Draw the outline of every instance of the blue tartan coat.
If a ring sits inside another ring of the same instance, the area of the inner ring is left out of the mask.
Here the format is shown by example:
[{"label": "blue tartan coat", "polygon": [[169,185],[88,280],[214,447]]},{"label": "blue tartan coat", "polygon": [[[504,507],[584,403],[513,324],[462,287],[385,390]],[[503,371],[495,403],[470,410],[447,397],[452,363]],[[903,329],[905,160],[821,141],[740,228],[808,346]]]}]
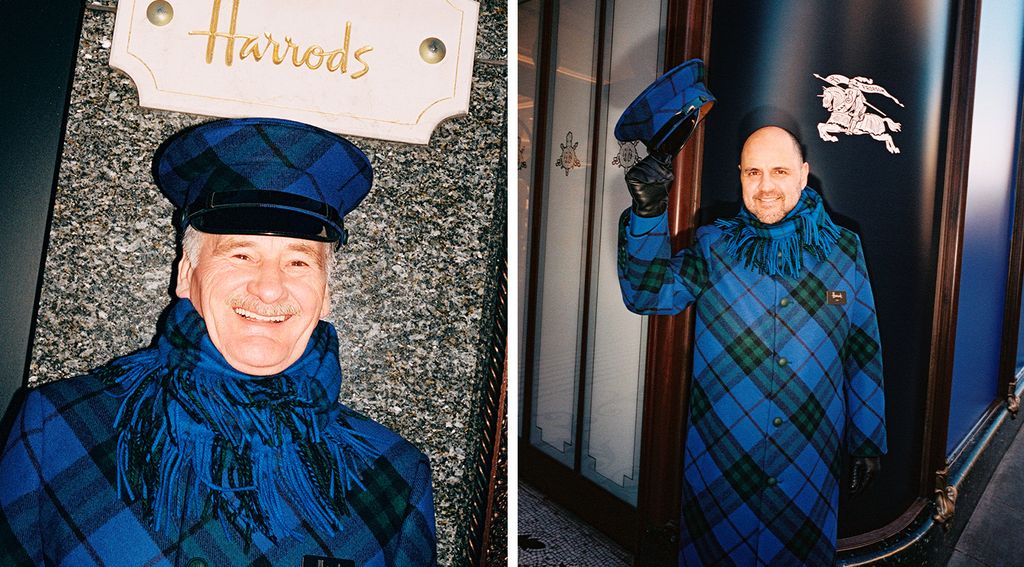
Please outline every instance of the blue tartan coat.
[{"label": "blue tartan coat", "polygon": [[[726,251],[727,244],[720,227],[700,227],[694,246],[672,254],[665,214],[658,220],[635,218],[627,209],[620,222],[618,266],[623,297],[629,310],[642,314],[676,314],[691,304],[696,305],[693,373],[684,466],[679,565],[832,565],[835,553],[841,448],[854,456],[878,456],[886,451],[881,353],[874,303],[859,237],[841,227],[839,239],[823,261],[804,251],[802,277],[766,276],[746,268]],[[637,235],[629,224],[646,223],[654,228]]]},{"label": "blue tartan coat", "polygon": [[112,424],[121,403],[99,379],[90,375],[49,383],[27,392],[16,416],[0,457],[0,565],[125,566],[233,567],[238,566],[300,566],[305,555],[351,560],[353,565],[419,567],[436,563],[433,504],[429,465],[425,455],[405,440],[374,421],[343,406],[342,411],[352,428],[373,444],[381,455],[362,476],[365,487],[349,492],[350,513],[341,530],[332,536],[314,531],[304,522],[301,538],[284,537],[277,545],[257,532],[248,548],[230,527],[208,514],[190,525],[179,526],[180,537],[172,539],[150,527],[138,502],[130,504],[119,498],[116,486],[117,432]]}]

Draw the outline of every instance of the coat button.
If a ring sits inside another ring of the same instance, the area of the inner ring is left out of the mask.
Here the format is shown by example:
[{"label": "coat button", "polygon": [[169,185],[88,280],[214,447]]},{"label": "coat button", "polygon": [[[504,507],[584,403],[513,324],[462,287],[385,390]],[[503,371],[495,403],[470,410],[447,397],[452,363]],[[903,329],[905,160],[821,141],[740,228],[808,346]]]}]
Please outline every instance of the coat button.
[{"label": "coat button", "polygon": [[788,360],[784,357],[780,357],[778,360],[778,364],[780,367],[784,367],[788,364]]},{"label": "coat button", "polygon": [[777,479],[774,477],[770,477],[767,481],[768,486],[775,486],[777,483]]},{"label": "coat button", "polygon": [[782,298],[779,303],[780,306],[784,307],[789,306],[790,302],[789,298]]},{"label": "coat button", "polygon": [[783,421],[780,417],[775,417],[772,422],[773,425],[777,427],[782,425]]},{"label": "coat button", "polygon": [[197,557],[190,559],[186,566],[187,567],[208,567],[207,563],[204,559]]}]

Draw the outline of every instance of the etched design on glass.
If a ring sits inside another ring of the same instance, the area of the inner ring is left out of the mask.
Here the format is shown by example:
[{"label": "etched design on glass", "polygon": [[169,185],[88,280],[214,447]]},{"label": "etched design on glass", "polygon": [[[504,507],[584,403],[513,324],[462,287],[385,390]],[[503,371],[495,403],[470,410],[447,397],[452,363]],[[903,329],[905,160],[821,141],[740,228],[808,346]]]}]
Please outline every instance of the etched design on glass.
[{"label": "etched design on glass", "polygon": [[567,176],[571,170],[582,166],[581,162],[577,156],[576,152],[579,142],[574,142],[572,133],[570,130],[566,135],[564,144],[560,144],[561,151],[560,156],[555,163],[556,166],[562,168]]},{"label": "etched design on glass", "polygon": [[[901,108],[905,106],[882,86],[874,84],[873,79],[860,76],[851,78],[838,74],[833,74],[826,77],[815,74],[813,76],[829,84],[818,97],[822,99],[821,106],[831,113],[827,121],[818,123],[817,128],[821,139],[827,142],[837,142],[839,138],[832,134],[861,135],[866,134],[876,140],[884,142],[887,150],[893,154],[901,153],[890,133],[901,132],[901,124],[889,118],[884,111],[867,101],[865,94],[881,94],[895,102]],[[868,112],[869,108],[878,113]]]},{"label": "etched design on glass", "polygon": [[638,140],[624,142],[618,142],[619,148],[617,155],[612,159],[612,165],[628,170],[639,161],[638,148]]}]

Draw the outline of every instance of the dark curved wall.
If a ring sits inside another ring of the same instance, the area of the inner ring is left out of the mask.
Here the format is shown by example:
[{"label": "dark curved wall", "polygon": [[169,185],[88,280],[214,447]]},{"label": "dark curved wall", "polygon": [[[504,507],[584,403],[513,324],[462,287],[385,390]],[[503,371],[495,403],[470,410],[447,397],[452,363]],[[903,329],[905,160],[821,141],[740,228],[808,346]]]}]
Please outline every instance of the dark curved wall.
[{"label": "dark curved wall", "polygon": [[[702,222],[737,212],[740,193],[737,166],[740,145],[752,126],[775,122],[796,130],[805,145],[811,169],[811,185],[820,190],[836,222],[861,234],[878,310],[884,355],[889,446],[880,482],[863,497],[840,502],[840,538],[884,526],[904,512],[917,495],[918,473],[931,331],[938,234],[937,211],[940,200],[946,92],[953,12],[948,2],[869,0],[822,2],[783,0],[774,2],[744,1],[714,2],[711,49],[708,64],[709,87],[719,101],[706,122],[701,210]],[[819,97],[827,84],[813,74],[869,77],[902,103],[902,107],[881,94],[867,93],[866,101],[902,125],[902,131],[891,134],[901,153],[890,154],[883,143],[867,136],[838,134],[837,143],[821,140],[816,126],[830,117]]]},{"label": "dark curved wall", "polygon": [[61,149],[64,120],[78,39],[82,8],[71,3],[49,2],[42,3],[3,1],[0,5],[0,53],[10,54],[3,59],[0,83],[0,169],[0,288],[3,299],[0,303],[0,400],[0,413],[6,408],[15,390],[25,383],[35,310],[56,176],[56,164]]}]

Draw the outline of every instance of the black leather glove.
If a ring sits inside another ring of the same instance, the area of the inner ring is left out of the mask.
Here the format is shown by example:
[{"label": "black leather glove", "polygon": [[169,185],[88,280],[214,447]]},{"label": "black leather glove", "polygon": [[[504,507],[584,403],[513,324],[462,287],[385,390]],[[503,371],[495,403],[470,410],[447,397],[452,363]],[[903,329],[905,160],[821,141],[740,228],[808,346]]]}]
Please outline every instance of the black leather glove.
[{"label": "black leather glove", "polygon": [[650,154],[630,169],[625,176],[626,183],[633,199],[632,211],[639,217],[652,217],[660,215],[667,209],[669,189],[674,178],[672,171],[672,156],[655,152]]},{"label": "black leather glove", "polygon": [[871,485],[881,469],[880,457],[854,457],[851,464],[850,485],[849,490],[851,495],[858,495],[862,493]]}]

